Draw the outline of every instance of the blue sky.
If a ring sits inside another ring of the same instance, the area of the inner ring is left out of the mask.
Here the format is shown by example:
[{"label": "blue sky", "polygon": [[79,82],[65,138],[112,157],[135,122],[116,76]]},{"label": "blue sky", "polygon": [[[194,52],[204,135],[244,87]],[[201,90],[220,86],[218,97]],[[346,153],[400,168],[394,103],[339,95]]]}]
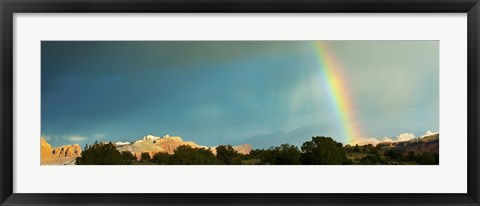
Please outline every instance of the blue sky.
[{"label": "blue sky", "polygon": [[[82,145],[100,141],[132,141],[149,134],[160,136],[167,134],[180,136],[185,140],[191,140],[203,145],[251,143],[256,147],[266,147],[284,143],[298,144],[316,135],[329,136],[341,142],[346,141],[332,107],[320,69],[311,41],[154,41],[150,42],[134,41],[112,42],[98,41],[42,41],[41,125],[42,135],[54,146],[77,143]],[[439,90],[438,41],[327,41],[332,53],[343,66],[351,95],[360,124],[367,137],[395,136],[406,131],[421,136],[426,130],[439,131]]]}]

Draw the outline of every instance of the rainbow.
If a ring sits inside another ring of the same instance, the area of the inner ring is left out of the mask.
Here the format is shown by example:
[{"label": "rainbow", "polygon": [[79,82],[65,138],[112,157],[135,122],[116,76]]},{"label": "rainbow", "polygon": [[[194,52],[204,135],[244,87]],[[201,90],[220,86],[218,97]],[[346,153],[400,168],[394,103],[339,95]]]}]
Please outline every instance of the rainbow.
[{"label": "rainbow", "polygon": [[327,88],[328,94],[331,100],[332,106],[336,116],[338,119],[338,123],[343,133],[345,139],[346,137],[346,144],[352,144],[364,137],[357,117],[353,99],[351,97],[346,79],[341,64],[336,59],[329,47],[327,42],[321,41],[313,41],[313,45],[321,72],[321,77]]}]

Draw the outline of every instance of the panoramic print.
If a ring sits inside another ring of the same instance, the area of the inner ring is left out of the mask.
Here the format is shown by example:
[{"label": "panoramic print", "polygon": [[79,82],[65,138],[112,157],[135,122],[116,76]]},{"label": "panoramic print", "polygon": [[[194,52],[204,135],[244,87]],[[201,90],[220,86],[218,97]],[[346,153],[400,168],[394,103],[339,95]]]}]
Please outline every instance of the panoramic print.
[{"label": "panoramic print", "polygon": [[41,110],[40,165],[300,165],[439,165],[439,41],[325,41],[296,41],[41,41]]}]

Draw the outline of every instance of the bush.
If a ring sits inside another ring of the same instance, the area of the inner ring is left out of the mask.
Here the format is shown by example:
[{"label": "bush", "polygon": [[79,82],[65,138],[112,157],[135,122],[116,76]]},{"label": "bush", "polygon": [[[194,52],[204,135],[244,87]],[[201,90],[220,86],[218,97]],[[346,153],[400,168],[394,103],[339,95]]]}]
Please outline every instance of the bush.
[{"label": "bush", "polygon": [[211,151],[204,148],[193,148],[189,146],[185,145],[184,145],[177,147],[172,156],[172,164],[181,165],[212,165],[217,164],[217,159],[216,157]]},{"label": "bush", "polygon": [[167,153],[159,152],[161,153],[157,153],[153,156],[152,160],[155,164],[162,165],[166,165],[171,164],[171,162],[172,156]]},{"label": "bush", "polygon": [[100,143],[96,142],[92,145],[86,145],[84,149],[81,154],[81,157],[77,157],[75,164],[80,165],[122,165],[131,164],[131,160],[130,160],[120,153],[112,143]]},{"label": "bush", "polygon": [[133,156],[133,154],[131,152],[127,151],[122,151],[121,153],[124,157],[126,160],[135,161],[137,160],[135,156]]},{"label": "bush", "polygon": [[236,151],[235,151],[231,145],[221,145],[216,147],[216,156],[218,160],[218,163],[221,164],[230,165],[241,164],[240,154]]},{"label": "bush", "polygon": [[287,144],[283,144],[278,147],[273,148],[273,157],[275,157],[271,159],[272,163],[272,164],[281,165],[293,165],[300,164],[301,151],[296,147],[297,146]]},{"label": "bush", "polygon": [[151,160],[150,154],[146,152],[142,153],[141,156],[140,161],[145,162],[150,162]]},{"label": "bush", "polygon": [[360,152],[359,146],[360,145],[356,144],[353,150],[353,152],[357,152],[356,153]]},{"label": "bush", "polygon": [[394,149],[389,149],[385,151],[384,155],[390,158],[391,159],[396,159],[394,160],[398,159],[401,155],[401,154],[398,150]]},{"label": "bush", "polygon": [[301,157],[301,162],[306,165],[314,164],[315,165],[333,165],[350,164],[345,154],[345,151],[342,145],[332,139],[333,138],[320,136],[318,137],[312,137],[311,141],[304,142],[301,148],[302,152]]},{"label": "bush", "polygon": [[411,156],[411,160],[412,158],[417,164],[424,165],[435,165],[439,164],[439,158],[438,153],[426,152],[420,154]]},{"label": "bush", "polygon": [[361,159],[360,160],[360,164],[367,165],[373,165],[383,163],[383,161],[380,155],[380,154],[376,153],[378,154],[370,155],[368,155],[364,157]]},{"label": "bush", "polygon": [[283,144],[276,147],[272,147],[268,149],[261,149],[251,150],[250,154],[246,155],[246,158],[252,160],[260,160],[259,164],[278,165],[291,165],[300,164],[301,153],[297,146],[287,144]]}]

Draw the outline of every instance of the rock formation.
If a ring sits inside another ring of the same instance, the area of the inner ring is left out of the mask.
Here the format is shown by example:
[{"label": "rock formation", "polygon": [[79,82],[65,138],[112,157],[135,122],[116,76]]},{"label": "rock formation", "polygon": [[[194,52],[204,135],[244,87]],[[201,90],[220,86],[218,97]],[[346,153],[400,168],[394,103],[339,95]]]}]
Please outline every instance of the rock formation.
[{"label": "rock formation", "polygon": [[73,144],[75,145],[66,145],[58,147],[54,149],[53,148],[52,155],[55,157],[77,157],[81,155],[81,149],[79,145],[77,144]]},{"label": "rock formation", "polygon": [[[140,159],[141,154],[146,152],[152,157],[157,153],[161,152],[171,154],[173,154],[175,149],[180,146],[185,145],[189,146],[193,148],[202,148],[209,149],[215,154],[216,152],[215,147],[211,147],[203,146],[199,145],[192,141],[185,141],[180,137],[176,136],[172,136],[166,135],[162,137],[159,137],[151,135],[147,135],[141,139],[134,142],[130,144],[120,143],[115,143],[115,144],[120,152],[127,151],[131,152],[137,159]],[[240,153],[244,154],[248,154],[252,149],[251,145],[246,144],[242,144],[244,145],[233,146],[234,149]]]},{"label": "rock formation", "polygon": [[233,149],[237,151],[238,153],[245,154],[249,154],[253,149],[251,145],[247,144],[241,144],[243,145],[233,146]]},{"label": "rock formation", "polygon": [[408,141],[402,142],[398,142],[393,144],[397,150],[403,151],[405,155],[409,153],[409,152],[413,152],[417,154],[419,153],[430,152],[438,153],[439,151],[439,134],[437,133],[433,133],[429,135],[431,136],[424,136],[420,138],[414,139]]},{"label": "rock formation", "polygon": [[[253,149],[251,145],[247,144],[241,144],[243,145],[232,146],[232,148],[236,151],[241,154],[249,154]],[[215,147],[211,147],[209,148],[212,152],[212,153],[216,155],[216,145]]]},{"label": "rock formation", "polygon": [[48,161],[47,160],[52,158],[52,150],[53,150],[51,146],[47,141],[46,139],[42,137],[40,140],[41,159],[41,163],[42,162]]},{"label": "rock formation", "polygon": [[74,164],[75,162],[75,158],[81,156],[81,148],[78,144],[70,145],[66,145],[55,148],[52,148],[45,138],[41,137],[40,141],[41,159],[41,165],[67,165]]},{"label": "rock formation", "polygon": [[130,144],[115,144],[120,152],[127,151],[131,152],[137,159],[140,159],[141,154],[146,152],[150,154],[150,157],[153,157],[155,154],[160,152],[172,154],[176,148],[182,145],[186,145],[190,146],[194,148],[201,148],[201,147],[205,148],[207,147],[197,145],[197,144],[191,141],[185,142],[180,137],[176,136],[172,136],[166,135],[163,137],[158,137],[151,135],[147,135],[141,139],[134,142]]},{"label": "rock formation", "polygon": [[374,137],[364,138],[358,138],[353,141],[348,144],[352,145],[356,145],[357,144],[361,146],[371,144],[375,146],[375,145],[382,144],[395,143],[406,142],[414,140],[432,136],[440,134],[437,132],[426,131],[428,132],[424,133],[426,134],[419,137],[415,137],[415,135],[411,133],[403,133],[393,138],[388,137],[384,137],[380,139]]}]

